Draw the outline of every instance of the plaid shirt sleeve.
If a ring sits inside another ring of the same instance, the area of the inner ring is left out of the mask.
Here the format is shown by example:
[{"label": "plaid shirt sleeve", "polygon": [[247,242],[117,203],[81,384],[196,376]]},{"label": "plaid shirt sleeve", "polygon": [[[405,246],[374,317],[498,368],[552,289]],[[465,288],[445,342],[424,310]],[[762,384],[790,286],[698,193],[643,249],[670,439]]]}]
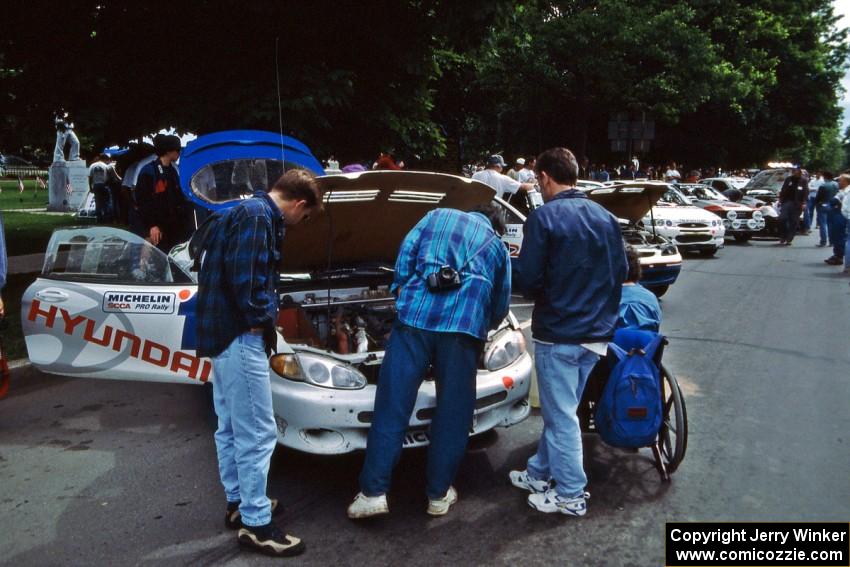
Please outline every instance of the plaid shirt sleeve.
[{"label": "plaid shirt sleeve", "polygon": [[511,267],[510,258],[507,250],[504,250],[503,261],[501,266],[496,269],[494,280],[493,293],[494,301],[492,314],[490,324],[490,329],[496,328],[507,315],[510,307],[511,281]]},{"label": "plaid shirt sleeve", "polygon": [[391,293],[397,295],[398,289],[409,281],[411,277],[415,274],[417,262],[417,256],[420,243],[420,238],[424,229],[428,224],[432,213],[428,213],[407,235],[402,243],[396,262],[394,280],[391,287]]},{"label": "plaid shirt sleeve", "polygon": [[269,246],[271,229],[266,218],[262,216],[246,216],[236,226],[236,232],[227,245],[231,248],[226,256],[234,260],[226,264],[226,281],[230,282],[233,297],[236,301],[236,310],[244,315],[246,323],[251,327],[265,327],[271,322],[270,315],[274,310],[269,308],[276,301],[270,290],[269,274],[267,268],[269,261]]}]

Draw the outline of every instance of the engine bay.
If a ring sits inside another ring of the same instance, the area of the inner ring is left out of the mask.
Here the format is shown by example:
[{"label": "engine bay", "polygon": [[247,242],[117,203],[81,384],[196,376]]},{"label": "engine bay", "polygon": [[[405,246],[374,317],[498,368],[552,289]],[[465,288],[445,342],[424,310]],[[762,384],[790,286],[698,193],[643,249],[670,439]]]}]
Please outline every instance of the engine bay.
[{"label": "engine bay", "polygon": [[327,292],[310,292],[286,294],[282,298],[278,315],[277,328],[288,343],[301,344],[330,351],[344,355],[383,351],[397,314],[395,300],[386,287],[371,286],[367,288],[341,289],[331,289],[329,298]]}]

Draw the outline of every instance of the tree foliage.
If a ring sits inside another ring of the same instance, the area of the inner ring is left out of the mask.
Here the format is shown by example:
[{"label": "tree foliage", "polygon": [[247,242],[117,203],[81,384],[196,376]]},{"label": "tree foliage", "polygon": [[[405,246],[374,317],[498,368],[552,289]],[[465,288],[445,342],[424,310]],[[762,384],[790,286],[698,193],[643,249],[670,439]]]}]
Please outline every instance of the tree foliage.
[{"label": "tree foliage", "polygon": [[827,164],[839,155],[837,90],[848,56],[847,31],[837,29],[830,0],[689,0],[569,0],[485,1],[412,0],[354,3],[211,0],[129,3],[109,0],[56,3],[38,0],[6,6],[0,55],[0,150],[15,153],[52,147],[51,115],[61,107],[72,113],[84,146],[91,150],[171,126],[199,133],[232,128],[279,129],[302,139],[320,155],[334,154],[343,161],[372,158],[380,150],[394,148],[404,156],[419,155],[428,166],[456,169],[461,160],[476,159],[491,152],[532,153],[558,143],[599,160],[626,158],[610,153],[606,124],[614,112],[644,113],[657,121],[651,158],[727,166],[759,164],[772,157]]}]

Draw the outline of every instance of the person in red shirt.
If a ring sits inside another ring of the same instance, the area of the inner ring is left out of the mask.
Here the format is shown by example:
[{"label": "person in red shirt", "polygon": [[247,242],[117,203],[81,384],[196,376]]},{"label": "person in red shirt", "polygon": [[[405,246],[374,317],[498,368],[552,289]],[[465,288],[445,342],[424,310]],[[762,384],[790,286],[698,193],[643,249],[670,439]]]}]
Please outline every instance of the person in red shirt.
[{"label": "person in red shirt", "polygon": [[401,170],[402,168],[396,162],[392,154],[388,152],[381,152],[377,160],[373,169],[380,170]]}]

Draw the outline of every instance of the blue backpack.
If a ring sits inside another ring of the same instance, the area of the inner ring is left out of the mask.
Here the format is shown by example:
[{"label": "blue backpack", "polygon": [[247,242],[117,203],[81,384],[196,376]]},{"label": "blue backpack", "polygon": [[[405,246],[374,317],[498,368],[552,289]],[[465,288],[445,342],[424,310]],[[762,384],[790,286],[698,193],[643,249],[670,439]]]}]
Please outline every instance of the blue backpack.
[{"label": "blue backpack", "polygon": [[664,340],[663,335],[657,335],[642,349],[632,349],[628,352],[611,342],[608,347],[618,361],[612,370],[596,409],[595,421],[597,430],[604,442],[614,447],[631,448],[648,446],[654,443],[662,423],[663,415],[660,388],[660,371],[653,359],[657,350]]}]

